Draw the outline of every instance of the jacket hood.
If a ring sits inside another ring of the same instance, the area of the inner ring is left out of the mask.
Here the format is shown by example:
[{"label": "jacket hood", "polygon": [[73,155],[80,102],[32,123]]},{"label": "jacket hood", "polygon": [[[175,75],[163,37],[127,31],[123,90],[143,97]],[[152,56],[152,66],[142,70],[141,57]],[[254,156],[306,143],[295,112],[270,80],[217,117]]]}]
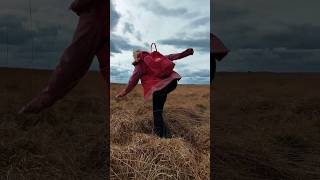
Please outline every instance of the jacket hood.
[{"label": "jacket hood", "polygon": [[137,56],[137,60],[135,60],[131,63],[134,65],[136,65],[141,62],[142,62],[145,57],[150,54],[149,52],[145,51],[141,51]]}]

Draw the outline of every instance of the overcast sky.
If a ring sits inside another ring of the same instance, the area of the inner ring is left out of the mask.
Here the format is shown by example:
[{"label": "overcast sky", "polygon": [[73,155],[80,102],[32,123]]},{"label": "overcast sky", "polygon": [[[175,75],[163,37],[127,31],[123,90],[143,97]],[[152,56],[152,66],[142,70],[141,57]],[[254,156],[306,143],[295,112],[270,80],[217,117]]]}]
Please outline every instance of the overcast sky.
[{"label": "overcast sky", "polygon": [[231,53],[221,62],[218,63],[218,71],[262,71],[285,72],[320,72],[320,20],[319,22],[320,12],[319,10],[320,4],[319,0],[300,1],[296,0],[270,0],[266,1],[258,0],[214,0],[211,7],[211,27],[216,34],[222,39],[227,47],[231,49]]},{"label": "overcast sky", "polygon": [[[77,15],[72,12],[68,8],[72,1],[73,0],[31,0],[31,16],[30,18],[29,0],[12,0],[8,1],[0,0],[0,66],[5,67],[35,68],[40,69],[54,69],[64,49],[68,46],[71,41],[78,19]],[[98,64],[95,60],[91,68],[97,70]],[[32,40],[34,45],[34,55],[32,59]]]},{"label": "overcast sky", "polygon": [[[209,68],[209,51],[210,11],[209,0],[189,1],[168,0],[158,1],[137,0],[133,1],[113,0],[111,6],[111,26],[112,30],[111,39],[111,74],[113,82],[126,82],[133,69],[131,64],[132,58],[132,50],[139,49],[149,50],[150,43],[156,42],[158,46],[158,50],[165,54],[176,53],[180,52],[189,47],[195,48],[195,52],[194,56],[186,58],[181,61],[176,63],[176,70],[185,78],[180,82],[187,83],[208,83],[210,69]],[[29,1],[11,0],[9,1],[0,1],[0,66],[5,67],[37,68],[44,69],[54,69],[63,51],[70,42],[77,23],[78,17],[71,11],[67,9],[73,0],[31,0],[31,11],[32,19],[30,16]],[[97,70],[97,62],[95,60],[90,69]],[[34,47],[32,52],[32,43]]]},{"label": "overcast sky", "polygon": [[198,1],[188,0],[183,1],[175,0],[137,0],[133,1],[121,0],[112,0],[111,9],[111,63],[111,82],[127,82],[134,68],[131,64],[132,60],[132,51],[138,49],[146,50],[150,51],[150,43],[155,42],[159,51],[164,54],[168,54],[181,52],[187,48],[194,48],[195,52],[193,56],[190,56],[180,61],[176,61],[176,66],[175,70],[183,76],[181,83],[209,83],[210,65],[209,43],[210,21],[210,0],[196,0]]},{"label": "overcast sky", "polygon": [[[250,71],[301,72],[320,71],[320,30],[319,11],[320,1],[316,0],[303,1],[275,0],[264,1],[258,0],[215,0],[209,7],[209,0],[188,1],[167,0],[157,1],[137,0],[133,1],[113,0],[111,6],[111,26],[112,30],[111,39],[111,75],[113,81],[126,82],[133,68],[130,64],[132,60],[131,51],[135,49],[148,49],[151,42],[156,42],[159,50],[165,54],[180,52],[186,48],[191,47],[195,48],[195,55],[178,62],[176,69],[184,77],[182,82],[196,83],[208,83],[209,68],[208,51],[209,13],[211,8],[211,28],[224,42],[232,50],[226,59],[218,64],[218,71]],[[72,0],[31,0],[32,20],[32,29],[28,1],[14,0],[7,1],[1,0],[0,5],[0,66],[5,67],[41,68],[50,69],[55,67],[65,47],[70,43],[77,21],[77,16],[67,9]],[[95,60],[91,68],[97,70],[97,64]],[[33,60],[31,48],[33,38],[34,54]]]}]

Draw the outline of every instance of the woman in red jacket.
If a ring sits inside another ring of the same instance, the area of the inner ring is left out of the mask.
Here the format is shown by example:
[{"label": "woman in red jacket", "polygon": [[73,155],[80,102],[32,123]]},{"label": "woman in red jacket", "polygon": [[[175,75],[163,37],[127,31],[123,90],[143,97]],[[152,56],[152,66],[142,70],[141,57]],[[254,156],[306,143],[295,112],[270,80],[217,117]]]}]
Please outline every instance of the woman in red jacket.
[{"label": "woman in red jacket", "polygon": [[[152,96],[153,98],[153,107],[154,127],[154,131],[157,135],[161,137],[170,138],[171,136],[169,129],[166,126],[163,120],[162,111],[163,113],[163,108],[167,98],[167,95],[174,90],[177,86],[177,81],[181,79],[180,75],[174,71],[167,77],[163,78],[159,78],[152,72],[148,66],[143,60],[147,53],[142,51],[136,51],[133,53],[134,61],[132,64],[136,67],[135,68],[126,88],[119,93],[116,97],[118,98],[127,95],[136,86],[140,79],[144,90],[144,99],[147,100]],[[192,48],[190,48],[180,53],[167,55],[165,56],[172,61],[180,59],[193,54],[194,52]]]}]

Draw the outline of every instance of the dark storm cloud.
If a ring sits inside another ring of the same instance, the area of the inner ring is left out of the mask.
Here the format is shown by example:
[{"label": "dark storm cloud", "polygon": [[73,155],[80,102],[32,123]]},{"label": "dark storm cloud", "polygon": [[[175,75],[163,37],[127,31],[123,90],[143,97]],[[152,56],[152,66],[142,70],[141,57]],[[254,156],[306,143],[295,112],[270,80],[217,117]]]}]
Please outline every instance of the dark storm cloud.
[{"label": "dark storm cloud", "polygon": [[128,22],[125,22],[124,25],[123,30],[122,30],[124,34],[127,33],[132,34],[137,40],[142,41],[142,36],[141,32],[135,29],[134,25]]},{"label": "dark storm cloud", "polygon": [[[317,42],[320,42],[320,26],[316,25],[308,24],[292,25],[282,24],[278,24],[276,28],[268,30],[266,29],[260,29],[257,27],[252,27],[248,25],[237,25],[237,32],[232,32],[228,30],[218,34],[223,35],[225,41],[230,48],[235,49],[243,49],[247,48],[256,49],[261,49],[270,48],[268,49],[276,48],[299,49],[320,49],[320,44]],[[228,35],[224,35],[224,32],[228,32]]]},{"label": "dark storm cloud", "polygon": [[211,21],[214,22],[210,25],[214,26],[214,23],[226,22],[235,21],[240,19],[246,16],[246,15],[250,15],[248,8],[247,10],[245,4],[242,5],[244,6],[234,6],[236,5],[229,3],[230,4],[226,4],[220,0],[221,1],[217,1],[211,2],[211,4],[213,7],[212,6],[210,11]]},{"label": "dark storm cloud", "polygon": [[118,22],[120,18],[120,14],[115,10],[114,4],[111,0],[110,5],[110,25],[111,31],[115,28],[118,23]]},{"label": "dark storm cloud", "polygon": [[[120,15],[116,10],[114,6],[114,4],[112,0],[110,3],[110,24],[111,28],[110,26],[111,32],[112,32],[117,25],[119,21],[120,17]],[[120,38],[118,36],[118,38],[111,35],[110,40],[110,51],[112,56],[112,53],[121,53],[121,49],[116,45],[116,41],[118,40],[115,40]]]},{"label": "dark storm cloud", "polygon": [[168,39],[165,39],[157,41],[161,44],[168,45],[176,46],[174,47],[181,48],[194,48],[200,51],[209,52],[209,39],[205,38],[201,39],[177,39],[172,38]]},{"label": "dark storm cloud", "polygon": [[32,34],[31,30],[25,29],[27,28],[23,26],[23,22],[27,21],[25,17],[14,16],[12,15],[2,15],[4,16],[0,16],[0,31],[1,35],[8,36],[8,40],[7,38],[1,38],[0,40],[0,44],[7,44],[11,45],[20,44],[25,42],[29,40]]},{"label": "dark storm cloud", "polygon": [[140,4],[147,10],[150,11],[155,14],[160,16],[175,17],[190,17],[196,14],[190,12],[185,8],[174,8],[174,6],[171,6],[170,8],[163,6],[159,1],[153,0],[155,1],[147,1]]},{"label": "dark storm cloud", "polygon": [[307,3],[300,1],[274,1],[276,0],[266,1],[240,0],[239,1],[223,0],[218,0],[211,4],[211,29],[223,40],[227,47],[231,49],[231,52],[223,62],[219,63],[218,70],[239,71],[284,71],[288,72],[301,71],[320,71],[320,43],[320,34],[320,23],[318,20],[320,13],[316,10],[320,3],[319,1],[312,0]]},{"label": "dark storm cloud", "polygon": [[22,17],[10,15],[5,15],[7,16],[1,16],[0,19],[0,34],[7,36],[6,38],[1,38],[0,40],[0,44],[19,45],[25,45],[26,42],[30,42],[33,40],[39,43],[44,43],[39,50],[44,50],[45,48],[46,47],[50,49],[48,42],[52,42],[54,38],[58,37],[58,32],[60,28],[58,25],[50,25],[39,27],[35,30],[31,30],[30,26],[25,26],[27,19],[24,17]]},{"label": "dark storm cloud", "polygon": [[31,9],[29,9],[29,1],[25,1],[11,0],[11,1],[0,2],[0,43],[1,49],[8,48],[8,53],[1,53],[0,58],[0,65],[5,64],[5,66],[27,68],[54,68],[63,50],[67,46],[71,39],[76,24],[77,16],[71,11],[68,8],[72,0],[58,0],[54,1],[44,0],[31,0]]},{"label": "dark storm cloud", "polygon": [[114,53],[121,53],[121,50],[117,47],[115,43],[112,39],[112,38],[111,36],[110,43],[110,49],[111,55]]},{"label": "dark storm cloud", "polygon": [[[124,37],[111,33],[110,37],[110,51],[112,56],[115,53],[120,53],[125,50],[126,51],[127,50],[131,51],[139,49],[143,49],[143,47],[136,45],[131,44],[129,41],[129,39],[125,39]],[[113,30],[117,25],[121,16],[116,10],[113,3],[111,3],[110,11],[111,25],[111,32],[114,31]],[[134,25],[128,22],[127,21],[124,25],[123,30],[122,30],[124,34],[127,33],[133,34],[138,40],[141,40],[141,34],[139,31],[135,31],[135,29]]]},{"label": "dark storm cloud", "polygon": [[299,50],[277,49],[248,49],[244,50],[236,50],[229,55],[230,57],[225,61],[219,62],[218,70],[223,71],[250,71],[279,72],[297,72],[301,71],[306,72],[313,72],[318,71],[319,67],[318,59],[320,58],[320,50]]},{"label": "dark storm cloud", "polygon": [[128,51],[139,50],[143,50],[144,48],[140,46],[131,44],[128,40],[129,39],[125,39],[122,37],[117,35],[111,34],[110,39],[110,47],[111,53],[121,53],[123,50]]},{"label": "dark storm cloud", "polygon": [[320,49],[320,36],[319,31],[320,33],[320,26],[318,25],[306,24],[301,24],[297,25],[290,25],[286,26],[284,30],[277,32],[267,33],[262,37],[262,41],[267,45],[264,46],[273,47],[285,47],[289,49]]}]

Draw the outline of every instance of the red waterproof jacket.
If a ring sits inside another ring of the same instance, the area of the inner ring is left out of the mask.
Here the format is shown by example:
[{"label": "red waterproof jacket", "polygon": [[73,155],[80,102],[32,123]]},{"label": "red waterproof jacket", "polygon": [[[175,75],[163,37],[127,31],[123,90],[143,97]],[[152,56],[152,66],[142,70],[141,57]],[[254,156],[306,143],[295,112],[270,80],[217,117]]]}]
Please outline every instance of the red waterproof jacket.
[{"label": "red waterproof jacket", "polygon": [[[173,71],[171,75],[165,78],[160,78],[155,75],[143,61],[143,58],[139,57],[140,62],[136,65],[132,75],[125,90],[124,90],[126,95],[127,94],[136,86],[140,79],[144,90],[144,99],[147,100],[152,96],[154,92],[162,89],[170,83],[171,81],[176,79],[180,81],[181,77],[177,72]],[[172,61],[177,60],[183,58],[192,54],[191,50],[186,50],[181,53],[166,55],[167,58]]]}]

